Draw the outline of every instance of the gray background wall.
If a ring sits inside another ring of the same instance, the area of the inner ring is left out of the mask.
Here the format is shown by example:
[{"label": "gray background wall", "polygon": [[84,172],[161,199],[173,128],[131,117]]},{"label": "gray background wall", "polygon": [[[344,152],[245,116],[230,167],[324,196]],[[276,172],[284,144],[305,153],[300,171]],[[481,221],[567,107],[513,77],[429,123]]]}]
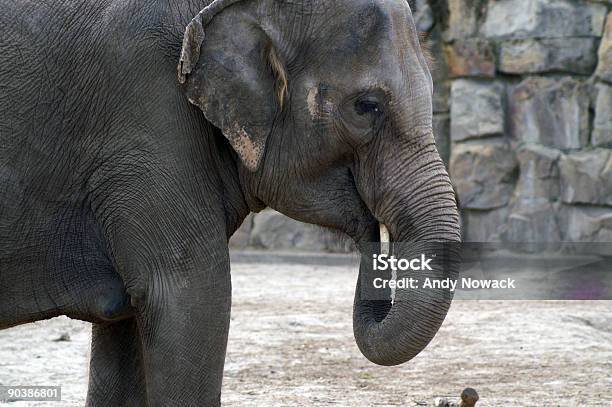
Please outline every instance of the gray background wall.
[{"label": "gray background wall", "polygon": [[[418,29],[426,34],[426,45],[433,57],[433,72],[436,89],[434,101],[434,128],[439,149],[448,166],[460,200],[466,241],[548,242],[555,241],[612,241],[612,0],[594,1],[562,0],[413,0],[411,3]],[[350,250],[350,244],[338,241],[335,236],[316,227],[299,224],[271,210],[249,217],[232,241],[234,247],[339,251]]]}]

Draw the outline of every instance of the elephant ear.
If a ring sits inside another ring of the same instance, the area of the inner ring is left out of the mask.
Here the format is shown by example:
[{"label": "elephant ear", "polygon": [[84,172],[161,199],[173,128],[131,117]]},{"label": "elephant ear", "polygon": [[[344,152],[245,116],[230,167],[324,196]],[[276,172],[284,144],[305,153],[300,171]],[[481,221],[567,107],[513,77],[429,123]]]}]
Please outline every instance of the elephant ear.
[{"label": "elephant ear", "polygon": [[256,16],[252,15],[243,4],[229,7],[240,0],[216,0],[198,14],[186,28],[178,70],[179,82],[183,84],[189,101],[200,108],[209,122],[221,130],[247,168],[255,172],[262,161],[267,138],[271,131],[279,105],[275,98],[278,76],[282,74],[279,59],[269,38],[264,32]]}]

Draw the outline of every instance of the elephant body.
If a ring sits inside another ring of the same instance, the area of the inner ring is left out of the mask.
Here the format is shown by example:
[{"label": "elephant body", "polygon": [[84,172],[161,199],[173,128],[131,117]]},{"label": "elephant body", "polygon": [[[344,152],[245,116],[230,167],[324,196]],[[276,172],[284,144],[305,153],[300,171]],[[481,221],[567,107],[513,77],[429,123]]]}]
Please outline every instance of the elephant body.
[{"label": "elephant body", "polygon": [[[354,7],[349,1],[288,2],[271,0],[215,1],[193,0],[81,0],[46,2],[27,0],[0,0],[0,309],[0,329],[61,315],[93,322],[93,331],[88,406],[210,406],[219,404],[231,302],[228,240],[249,213],[270,206],[296,219],[337,229],[362,242],[376,240],[377,221],[386,221],[395,237],[408,237],[399,229],[433,223],[433,216],[421,222],[415,209],[409,225],[375,203],[376,191],[366,181],[366,160],[355,165],[350,159],[361,147],[343,148],[340,139],[317,138],[313,129],[324,127],[336,82],[313,80],[331,69],[322,63],[304,76],[307,59],[299,54],[323,39],[304,40],[322,14],[332,18],[343,13],[335,4]],[[424,109],[407,109],[405,116],[421,122],[400,127],[419,136],[406,143],[409,151],[421,150],[422,164],[412,170],[435,178],[429,211],[447,217],[436,225],[439,240],[458,240],[458,218],[450,184],[431,140],[431,95],[411,101]],[[339,52],[347,58],[380,27],[364,34],[353,22]],[[371,126],[377,119],[378,104],[369,100],[356,103],[358,125]],[[385,21],[385,31],[391,26],[385,8],[373,8],[364,0],[359,19]],[[381,364],[400,363],[364,342],[359,345],[366,356]],[[397,0],[391,8],[414,26],[406,2]],[[430,93],[427,69],[419,65],[419,90]],[[367,138],[373,135],[347,125],[345,133]],[[288,14],[299,16],[292,27],[278,27]],[[356,335],[374,321],[357,321]],[[419,49],[411,60],[418,64],[423,61]],[[275,63],[251,66],[264,57]],[[410,193],[425,201],[427,197],[413,189]],[[355,315],[365,319],[367,306]],[[425,345],[442,321],[424,339]]]},{"label": "elephant body", "polygon": [[[192,303],[209,316],[210,342],[200,343],[211,350],[207,366],[221,366],[208,377],[192,377],[198,386],[207,386],[214,403],[218,401],[230,306],[230,288],[227,240],[249,212],[237,183],[237,170],[225,140],[212,137],[213,130],[199,111],[191,106],[177,85],[176,67],[185,25],[205,4],[194,2],[77,0],[45,3],[34,1],[2,1],[0,15],[2,30],[0,61],[0,255],[0,329],[62,314],[95,323],[93,347],[90,388],[88,405],[145,405],[145,393],[139,394],[130,378],[140,376],[121,369],[117,375],[111,367],[127,357],[135,359],[133,370],[139,370],[145,365],[136,352],[125,356],[123,347],[139,347],[135,324],[130,319],[139,300],[146,304],[144,284],[157,277],[141,275],[153,270],[176,270],[176,284],[198,292]],[[164,359],[174,346],[168,338],[149,345],[162,348],[159,357]],[[210,278],[190,287],[190,270],[210,273]],[[167,287],[159,287],[155,296],[171,296],[171,292],[160,293]],[[176,395],[155,398],[163,405]],[[186,324],[178,318],[167,325]],[[126,403],[134,395],[136,402]]]},{"label": "elephant body", "polygon": [[[3,113],[0,119],[0,214],[0,250],[2,298],[0,308],[0,328],[62,313],[94,322],[122,319],[130,312],[122,282],[115,271],[122,249],[113,245],[130,246],[144,236],[130,236],[133,221],[140,213],[155,222],[177,211],[184,222],[196,221],[209,230],[213,230],[220,241],[231,235],[248,211],[245,205],[226,217],[224,204],[236,190],[224,191],[222,178],[231,179],[233,169],[224,162],[220,169],[214,168],[229,150],[209,136],[213,131],[201,114],[190,106],[177,85],[175,69],[183,33],[181,27],[203,6],[183,7],[184,16],[174,14],[171,3],[161,1],[67,1],[44,4],[34,1],[3,1],[0,17],[3,28],[2,52],[0,62],[0,107]],[[214,243],[195,233],[190,244],[177,237],[181,246],[173,249],[176,260],[200,243],[213,249]],[[12,307],[14,299],[31,290],[33,282],[37,282],[31,305]],[[163,177],[181,181],[179,185],[156,185]],[[169,197],[176,201],[182,194],[191,196],[185,203],[170,205]],[[151,241],[149,261],[162,255]],[[169,202],[166,209],[158,204],[163,201]]]}]

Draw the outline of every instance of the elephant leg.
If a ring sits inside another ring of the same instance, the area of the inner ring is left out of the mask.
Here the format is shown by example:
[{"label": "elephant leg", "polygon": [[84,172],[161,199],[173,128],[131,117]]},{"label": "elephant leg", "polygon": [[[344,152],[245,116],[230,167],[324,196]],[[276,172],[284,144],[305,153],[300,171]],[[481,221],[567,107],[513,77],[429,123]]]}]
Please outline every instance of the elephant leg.
[{"label": "elephant leg", "polygon": [[[185,169],[180,155],[160,169],[150,166],[138,177],[129,178],[130,174],[120,173],[121,189],[109,191],[98,208],[98,214],[117,272],[121,277],[135,312],[141,345],[146,386],[146,405],[150,407],[197,406],[214,407],[220,404],[223,370],[230,322],[231,284],[226,218],[222,204],[212,197],[216,188],[193,177],[191,161]],[[184,151],[185,156],[190,157],[191,151]],[[141,174],[131,168],[132,173]]]},{"label": "elephant leg", "polygon": [[[230,321],[231,289],[229,270],[220,270],[215,275],[210,272],[208,280],[202,284],[199,274],[197,279],[189,277],[180,288],[168,281],[164,281],[163,287],[155,288],[138,315],[138,324],[141,333],[147,386],[148,405],[152,407],[181,406],[199,406],[214,407],[220,405],[222,379]],[[167,289],[166,293],[158,292],[159,288]]]},{"label": "elephant leg", "polygon": [[89,381],[89,385],[86,406],[91,407],[137,407],[146,406],[146,393],[142,355],[142,350],[136,319],[128,319],[123,321],[112,323],[93,323]]}]

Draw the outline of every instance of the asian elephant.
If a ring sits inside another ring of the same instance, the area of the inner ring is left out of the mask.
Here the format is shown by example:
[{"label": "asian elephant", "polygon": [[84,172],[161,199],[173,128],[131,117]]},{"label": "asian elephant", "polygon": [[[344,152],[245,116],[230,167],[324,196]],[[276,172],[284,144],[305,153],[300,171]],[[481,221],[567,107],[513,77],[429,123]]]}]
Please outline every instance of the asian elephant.
[{"label": "asian elephant", "polygon": [[[459,242],[459,217],[450,180],[436,149],[432,131],[432,81],[407,0],[59,0],[51,2],[28,0],[0,0],[0,329],[61,315],[93,322],[88,406],[219,406],[230,315],[231,289],[228,240],[249,213],[271,207],[297,220],[341,231],[351,237],[363,252],[367,242],[379,242],[388,233],[394,242]],[[354,332],[358,346],[368,359],[382,365],[395,365],[411,359],[427,345],[442,323],[451,301],[449,297],[396,295],[394,301],[363,299],[358,287],[355,299]]]}]

